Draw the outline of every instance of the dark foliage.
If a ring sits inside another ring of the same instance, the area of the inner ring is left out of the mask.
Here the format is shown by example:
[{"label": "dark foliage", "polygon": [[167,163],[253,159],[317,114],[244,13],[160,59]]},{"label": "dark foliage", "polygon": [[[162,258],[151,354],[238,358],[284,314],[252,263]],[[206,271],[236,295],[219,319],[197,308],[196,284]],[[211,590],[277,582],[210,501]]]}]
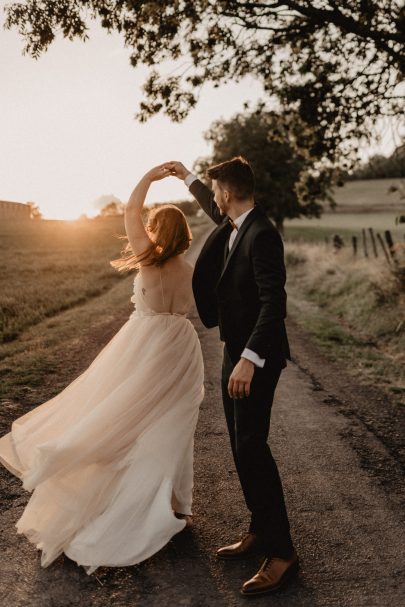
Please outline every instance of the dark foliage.
[{"label": "dark foliage", "polygon": [[222,162],[238,155],[243,155],[251,164],[255,174],[255,199],[268,213],[275,223],[282,232],[284,219],[303,216],[312,217],[319,217],[323,208],[319,201],[328,200],[334,206],[329,189],[334,179],[334,171],[323,163],[315,156],[308,153],[308,140],[298,115],[293,113],[279,115],[273,111],[266,111],[262,105],[252,111],[238,114],[228,121],[216,121],[204,136],[213,146],[212,157],[198,160],[195,169],[202,178],[208,166]]},{"label": "dark foliage", "polygon": [[[217,85],[229,81],[237,81],[249,74],[260,79],[268,96],[276,95],[283,107],[295,109],[316,135],[313,153],[324,156],[334,163],[346,159],[346,166],[351,166],[357,142],[371,131],[380,116],[403,117],[404,105],[398,84],[405,73],[405,6],[396,0],[265,0],[261,2],[246,0],[174,0],[167,2],[152,0],[29,0],[9,3],[6,8],[6,28],[17,27],[25,41],[25,51],[36,57],[46,50],[59,32],[71,40],[77,37],[86,40],[88,22],[97,18],[105,29],[119,32],[130,49],[132,65],[147,64],[152,70],[144,86],[145,96],[137,116],[142,121],[162,110],[174,120],[182,120],[197,103],[201,87],[208,81]],[[176,61],[177,70],[170,69],[168,75],[155,67],[168,59]]]}]

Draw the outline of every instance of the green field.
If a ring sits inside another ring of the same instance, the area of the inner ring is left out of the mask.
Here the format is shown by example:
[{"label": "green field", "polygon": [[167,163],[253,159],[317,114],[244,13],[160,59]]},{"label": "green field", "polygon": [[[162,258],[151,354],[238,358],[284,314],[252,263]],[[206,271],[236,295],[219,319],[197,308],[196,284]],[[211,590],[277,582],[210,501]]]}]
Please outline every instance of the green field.
[{"label": "green field", "polygon": [[401,201],[398,192],[389,193],[390,186],[394,186],[400,189],[405,187],[405,179],[374,179],[372,180],[359,180],[346,182],[344,186],[335,188],[333,192],[333,195],[337,204],[337,212],[351,210],[360,210],[364,212],[381,211],[387,211],[391,209],[395,211],[401,210],[405,213],[405,200]]},{"label": "green field", "polygon": [[405,234],[405,223],[397,224],[395,222],[397,215],[391,212],[384,212],[354,213],[326,213],[320,218],[311,218],[313,219],[304,218],[293,220],[286,222],[286,226],[291,227],[306,227],[323,228],[339,230],[361,231],[363,227],[367,229],[370,227],[377,231],[391,230],[392,232]]},{"label": "green field", "polygon": [[325,211],[320,218],[303,218],[285,221],[285,237],[288,240],[321,241],[338,234],[349,241],[353,235],[361,236],[362,229],[373,228],[375,232],[382,233],[386,230],[390,230],[395,242],[404,242],[405,232],[405,223],[396,223],[396,219],[401,214],[405,215],[405,200],[400,200],[398,194],[387,194],[389,185],[399,185],[401,180],[389,179],[347,182],[343,188],[337,188],[334,193],[337,204],[336,210],[332,212],[326,204]]},{"label": "green field", "polygon": [[[320,220],[312,220],[304,219],[286,223],[284,231],[285,240],[312,242],[318,242],[327,239],[329,240],[336,234],[340,235],[347,244],[350,244],[352,235],[361,238],[362,234],[362,228],[368,229],[372,227],[375,233],[383,234],[385,230],[390,230],[394,241],[397,242],[405,242],[405,224],[401,224],[393,227],[382,212],[378,214],[367,214],[367,216],[356,214],[341,214],[334,218],[330,218],[325,216]],[[377,215],[373,221],[373,215]]]}]

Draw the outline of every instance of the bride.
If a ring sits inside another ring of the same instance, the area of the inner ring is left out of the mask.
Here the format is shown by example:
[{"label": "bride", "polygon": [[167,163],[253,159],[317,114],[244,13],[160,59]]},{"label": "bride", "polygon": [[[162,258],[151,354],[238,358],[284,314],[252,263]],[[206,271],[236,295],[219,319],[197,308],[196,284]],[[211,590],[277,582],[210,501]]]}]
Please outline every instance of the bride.
[{"label": "bride", "polygon": [[183,257],[191,242],[191,233],[184,214],[175,206],[163,205],[150,211],[145,230],[141,214],[145,197],[151,183],[167,176],[171,173],[161,165],[150,170],[139,182],[132,193],[125,210],[125,227],[129,242],[121,258],[110,263],[119,270],[139,269],[134,281],[134,311],[126,322],[85,371],[56,396],[14,421],[10,432],[0,439],[0,462],[22,481],[24,489],[33,492],[23,513],[16,525],[18,533],[22,533],[42,551],[41,566],[46,567],[63,552],[92,574],[99,566],[124,566],[138,563],[160,550],[173,536],[191,523],[193,475],[193,442],[199,407],[204,395],[202,351],[195,329],[186,316],[193,303],[191,280],[193,269]]}]

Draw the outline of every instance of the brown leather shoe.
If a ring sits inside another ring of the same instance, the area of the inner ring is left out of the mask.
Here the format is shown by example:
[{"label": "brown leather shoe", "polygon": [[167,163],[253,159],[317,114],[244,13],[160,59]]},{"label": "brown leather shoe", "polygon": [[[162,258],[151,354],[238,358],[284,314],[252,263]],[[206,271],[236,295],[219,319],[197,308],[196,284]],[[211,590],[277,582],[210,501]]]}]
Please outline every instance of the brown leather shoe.
[{"label": "brown leather shoe", "polygon": [[247,558],[260,552],[260,544],[257,534],[249,533],[243,537],[241,541],[218,549],[216,554],[218,558],[226,560],[235,560]]},{"label": "brown leather shoe", "polygon": [[242,595],[247,596],[256,596],[270,593],[278,589],[291,579],[298,571],[299,565],[298,557],[295,551],[289,560],[274,557],[265,559],[257,573],[250,579],[243,584],[241,591]]}]

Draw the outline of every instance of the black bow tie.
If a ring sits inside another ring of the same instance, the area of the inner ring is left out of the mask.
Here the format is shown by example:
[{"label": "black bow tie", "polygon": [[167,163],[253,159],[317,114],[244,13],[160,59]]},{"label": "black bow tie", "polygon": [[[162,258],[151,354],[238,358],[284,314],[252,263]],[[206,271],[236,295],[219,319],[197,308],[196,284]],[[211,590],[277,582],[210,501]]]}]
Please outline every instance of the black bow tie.
[{"label": "black bow tie", "polygon": [[238,230],[238,227],[233,220],[229,217],[228,216],[228,220],[229,222],[233,228],[233,229]]}]

